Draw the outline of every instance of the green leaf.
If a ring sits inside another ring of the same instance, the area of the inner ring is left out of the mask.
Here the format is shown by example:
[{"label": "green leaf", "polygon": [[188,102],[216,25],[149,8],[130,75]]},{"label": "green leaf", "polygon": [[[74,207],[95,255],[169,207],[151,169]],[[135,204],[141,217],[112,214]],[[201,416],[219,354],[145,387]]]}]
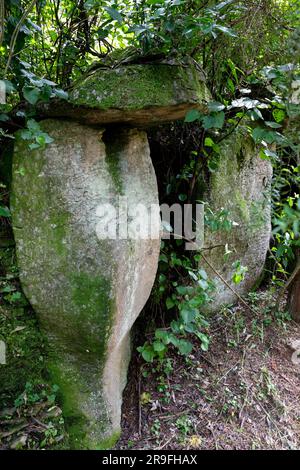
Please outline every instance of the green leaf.
[{"label": "green leaf", "polygon": [[0,206],[0,216],[3,217],[10,217],[11,215],[10,210],[5,206]]},{"label": "green leaf", "polygon": [[191,109],[193,110],[189,110],[186,115],[185,118],[184,122],[194,122],[194,121],[199,119],[203,116],[202,115],[197,109]]},{"label": "green leaf", "polygon": [[112,19],[117,21],[120,25],[123,21],[123,16],[115,9],[111,7],[104,7],[104,8],[111,17]]},{"label": "green leaf", "polygon": [[228,88],[233,94],[235,91],[235,86],[233,82],[230,78],[228,78],[227,83]]},{"label": "green leaf", "polygon": [[213,101],[208,103],[208,108],[210,112],[216,112],[221,111],[226,108],[225,107],[222,103],[215,101]]},{"label": "green leaf", "polygon": [[179,350],[182,355],[189,355],[191,352],[193,348],[193,347],[192,343],[186,340],[182,340],[182,339],[177,342],[177,346]]},{"label": "green leaf", "polygon": [[208,167],[211,172],[215,172],[219,167],[219,158],[210,158],[208,161]]},{"label": "green leaf", "polygon": [[151,362],[149,363],[153,362],[154,357],[154,353],[152,351],[148,350],[144,350],[142,351],[142,355],[143,359],[147,362]]},{"label": "green leaf", "polygon": [[188,291],[188,288],[185,286],[180,286],[176,287],[176,290],[179,295],[186,295]]},{"label": "green leaf", "polygon": [[145,343],[144,345],[137,348],[137,351],[140,352],[143,358],[146,362],[152,363],[155,356],[155,353],[153,349],[149,344]]},{"label": "green leaf", "polygon": [[41,92],[39,88],[29,86],[25,86],[24,88],[23,86],[23,93],[24,97],[30,104],[35,105],[37,102],[40,96],[40,94]]},{"label": "green leaf", "polygon": [[207,280],[208,276],[205,270],[203,269],[199,269],[198,272],[199,275],[202,279]]},{"label": "green leaf", "polygon": [[269,127],[277,129],[277,128],[281,128],[282,126],[282,125],[276,122],[269,121],[265,121],[265,124]]},{"label": "green leaf", "polygon": [[208,147],[212,147],[214,146],[214,142],[210,137],[206,137],[204,143],[205,146]]},{"label": "green leaf", "polygon": [[205,334],[201,332],[198,332],[196,333],[201,342],[201,348],[203,351],[207,351],[209,346],[209,337]]},{"label": "green leaf", "polygon": [[166,347],[163,343],[159,341],[155,341],[153,344],[153,347],[154,351],[159,352],[165,351]]},{"label": "green leaf", "polygon": [[263,121],[263,116],[261,112],[258,108],[254,108],[247,111],[247,116],[249,116],[251,120],[255,120],[262,119]]},{"label": "green leaf", "polygon": [[62,99],[66,99],[64,100],[68,99],[68,93],[65,91],[61,89],[55,89],[57,88],[53,89],[54,94],[59,98]]},{"label": "green leaf", "polygon": [[166,305],[167,309],[170,309],[174,307],[175,303],[169,296],[166,300]]},{"label": "green leaf", "polygon": [[225,26],[221,25],[215,25],[215,28],[224,33],[232,37],[237,37],[237,34],[235,33],[229,28]]},{"label": "green leaf", "polygon": [[207,284],[206,280],[202,279],[198,281],[199,286],[204,290],[206,290],[208,287],[208,282]]},{"label": "green leaf", "polygon": [[278,123],[284,120],[286,116],[286,113],[281,109],[276,109],[274,110],[273,110],[272,114],[276,122]]},{"label": "green leaf", "polygon": [[195,273],[195,272],[189,270],[188,272],[191,278],[196,281],[198,280],[198,277]]},{"label": "green leaf", "polygon": [[271,151],[267,149],[262,149],[260,152],[260,158],[262,158],[264,160],[270,160],[270,158],[274,158],[275,160],[279,160],[279,156],[274,152]]},{"label": "green leaf", "polygon": [[155,338],[162,341],[165,344],[169,344],[170,342],[170,337],[169,333],[166,330],[158,329],[155,332]]},{"label": "green leaf", "polygon": [[252,136],[255,142],[258,143],[264,141],[269,144],[271,144],[274,142],[278,141],[279,138],[281,138],[281,135],[277,132],[265,129],[260,127],[256,127],[252,132]]},{"label": "green leaf", "polygon": [[203,121],[203,125],[204,129],[218,128],[222,128],[224,124],[225,116],[225,114],[222,110],[221,112],[215,113],[209,114],[211,115],[204,116]]},{"label": "green leaf", "polygon": [[41,131],[39,123],[33,119],[29,119],[27,122],[27,128],[34,132],[39,132]]},{"label": "green leaf", "polygon": [[4,80],[6,94],[9,94],[15,91],[16,91],[16,89],[12,82],[8,80]]},{"label": "green leaf", "polygon": [[180,311],[180,315],[184,323],[187,324],[193,322],[195,319],[197,314],[197,310],[193,309],[184,308]]},{"label": "green leaf", "polygon": [[160,254],[159,259],[159,261],[161,261],[165,263],[168,263],[168,259],[166,255],[164,254]]}]

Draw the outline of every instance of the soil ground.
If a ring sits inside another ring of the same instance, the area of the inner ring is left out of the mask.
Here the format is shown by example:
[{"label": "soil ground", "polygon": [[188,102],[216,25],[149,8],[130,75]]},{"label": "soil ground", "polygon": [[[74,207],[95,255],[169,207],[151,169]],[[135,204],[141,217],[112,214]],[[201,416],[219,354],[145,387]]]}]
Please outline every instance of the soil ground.
[{"label": "soil ground", "polygon": [[117,446],[121,449],[300,449],[300,410],[299,406],[300,386],[300,364],[294,364],[292,360],[293,350],[291,346],[294,340],[300,340],[300,326],[289,320],[287,315],[283,313],[275,314],[273,299],[268,290],[257,293],[252,293],[249,300],[257,313],[246,311],[244,307],[239,305],[230,309],[224,309],[211,322],[211,344],[208,352],[203,352],[196,343],[193,354],[187,358],[175,354],[170,360],[172,371],[167,374],[143,363],[137,354],[133,359],[131,366],[130,379],[124,394],[123,415],[122,425],[123,431],[122,439]]},{"label": "soil ground", "polygon": [[[240,305],[220,312],[211,319],[210,333],[211,339],[209,352],[203,352],[195,341],[193,353],[187,358],[174,353],[161,367],[145,364],[135,348],[144,342],[144,337],[135,345],[129,372],[129,381],[124,393],[122,425],[123,433],[117,449],[300,449],[300,410],[299,405],[300,383],[300,365],[292,362],[293,351],[292,343],[300,339],[300,326],[291,321],[285,313],[274,313],[273,299],[269,291],[264,290],[250,295],[248,301],[252,307],[252,312]],[[68,440],[55,386],[49,386],[41,374],[46,358],[44,344],[32,311],[26,307],[2,310],[0,309],[0,333],[10,340],[10,349],[14,359],[9,369],[1,370],[0,391],[0,449],[46,449],[68,448]]]}]

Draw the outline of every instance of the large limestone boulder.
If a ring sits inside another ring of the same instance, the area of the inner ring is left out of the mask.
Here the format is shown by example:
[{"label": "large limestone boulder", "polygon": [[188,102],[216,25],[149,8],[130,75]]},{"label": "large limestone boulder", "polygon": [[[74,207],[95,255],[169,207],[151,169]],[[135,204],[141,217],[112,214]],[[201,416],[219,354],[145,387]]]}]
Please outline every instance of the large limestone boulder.
[{"label": "large limestone boulder", "polygon": [[156,63],[154,64],[136,64],[120,65],[113,68],[97,68],[78,81],[70,91],[68,101],[55,100],[48,104],[43,104],[40,109],[40,114],[52,117],[70,117],[86,124],[127,123],[134,126],[144,127],[184,118],[188,110],[196,108],[204,112],[211,97],[205,83],[203,74],[193,63],[184,64],[172,63]]},{"label": "large limestone boulder", "polygon": [[[63,411],[69,431],[71,448],[95,449],[111,447],[119,436],[122,392],[125,386],[127,369],[130,356],[130,329],[149,296],[156,273],[160,245],[158,232],[152,233],[153,239],[138,236],[124,239],[103,239],[105,224],[112,214],[103,212],[103,204],[112,204],[118,208],[119,196],[126,197],[129,212],[140,202],[148,209],[152,204],[158,207],[158,195],[155,175],[150,156],[146,133],[132,129],[101,130],[66,121],[45,120],[41,126],[54,140],[42,150],[28,150],[25,141],[17,141],[14,154],[12,199],[11,207],[21,281],[25,293],[40,318],[41,327],[48,337],[52,355],[48,367],[53,382],[59,385],[63,402]],[[153,222],[159,226],[159,211],[152,211]]]},{"label": "large limestone boulder", "polygon": [[[214,268],[239,294],[247,294],[259,280],[263,270],[271,234],[271,190],[272,166],[269,161],[261,159],[259,155],[259,150],[245,131],[239,129],[220,144],[221,150],[219,169],[210,175],[209,184],[206,199],[211,209],[216,215],[223,207],[228,213],[227,219],[235,223],[231,230],[218,230],[214,231],[207,227],[205,232],[203,253]],[[203,265],[216,285],[216,289],[209,309],[216,312],[222,305],[235,303],[238,299],[235,295],[221,280],[214,271],[209,269],[206,263],[202,261]],[[240,284],[235,284],[232,279],[235,270],[233,265],[238,261],[248,269],[245,278]],[[231,252],[225,256],[225,248]]]}]

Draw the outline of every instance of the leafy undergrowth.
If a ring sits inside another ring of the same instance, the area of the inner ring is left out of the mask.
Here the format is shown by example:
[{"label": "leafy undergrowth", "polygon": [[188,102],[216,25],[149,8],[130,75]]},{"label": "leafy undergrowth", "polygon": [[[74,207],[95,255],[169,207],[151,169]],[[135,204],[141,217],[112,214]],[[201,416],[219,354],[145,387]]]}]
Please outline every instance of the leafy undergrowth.
[{"label": "leafy undergrowth", "polygon": [[289,449],[300,448],[300,411],[298,406],[300,389],[300,365],[295,365],[292,361],[291,342],[300,338],[300,328],[283,313],[279,314],[274,312],[272,295],[268,290],[250,294],[249,299],[257,314],[247,311],[240,305],[230,309],[225,309],[216,316],[211,324],[211,341],[209,351],[204,353],[196,343],[192,354],[187,359],[174,354],[163,366],[161,371],[153,366],[144,364],[138,356],[133,359],[131,379],[127,386],[123,408],[123,436],[117,447],[121,449]]},{"label": "leafy undergrowth", "polygon": [[60,448],[64,446],[65,439],[64,426],[61,410],[57,403],[57,386],[47,384],[45,370],[46,348],[44,338],[39,330],[35,316],[20,288],[13,245],[8,236],[8,242],[0,250],[0,340],[6,344],[6,364],[0,364],[0,449],[33,449]]}]

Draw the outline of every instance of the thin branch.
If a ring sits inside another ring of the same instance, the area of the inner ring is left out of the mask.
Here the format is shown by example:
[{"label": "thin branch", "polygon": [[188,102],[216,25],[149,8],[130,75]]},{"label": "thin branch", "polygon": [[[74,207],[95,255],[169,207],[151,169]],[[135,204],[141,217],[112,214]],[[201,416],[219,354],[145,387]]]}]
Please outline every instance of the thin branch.
[{"label": "thin branch", "polygon": [[11,61],[13,57],[17,38],[21,28],[28,15],[29,15],[37,0],[32,0],[29,5],[28,7],[24,12],[15,29],[12,35],[10,43],[8,60],[4,71],[4,78],[6,76],[10,66]]}]

